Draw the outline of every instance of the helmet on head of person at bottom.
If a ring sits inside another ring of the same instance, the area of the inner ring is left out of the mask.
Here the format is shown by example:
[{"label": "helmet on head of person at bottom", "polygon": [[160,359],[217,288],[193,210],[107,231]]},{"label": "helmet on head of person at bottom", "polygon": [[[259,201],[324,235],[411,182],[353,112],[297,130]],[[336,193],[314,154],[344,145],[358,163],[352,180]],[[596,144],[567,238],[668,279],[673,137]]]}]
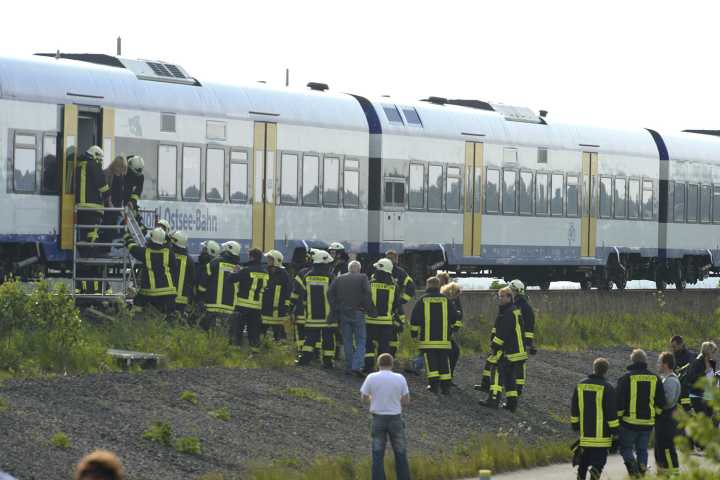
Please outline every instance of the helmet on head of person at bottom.
[{"label": "helmet on head of person at bottom", "polygon": [[525,291],[525,286],[523,282],[518,279],[514,279],[509,282],[508,286],[512,289],[514,294],[517,295],[524,295]]},{"label": "helmet on head of person at bottom", "polygon": [[226,252],[235,257],[239,257],[241,252],[241,247],[239,243],[235,241],[226,241],[221,246],[222,252]]},{"label": "helmet on head of person at bottom", "polygon": [[144,170],[144,160],[142,156],[138,155],[132,155],[127,158],[128,169],[134,173],[138,175],[142,175]]},{"label": "helmet on head of person at bottom", "polygon": [[103,163],[102,162],[104,158],[104,154],[103,149],[96,145],[93,145],[86,150],[85,155],[88,159],[94,160],[99,163]]},{"label": "helmet on head of person at bottom", "polygon": [[273,260],[273,266],[279,267],[283,267],[284,258],[283,254],[279,251],[274,249],[265,253],[265,257]]},{"label": "helmet on head of person at bottom", "polygon": [[213,240],[206,240],[201,243],[201,250],[205,250],[212,258],[216,257],[220,254],[221,250],[221,246],[217,242]]},{"label": "helmet on head of person at bottom", "polygon": [[382,258],[375,263],[373,265],[374,268],[380,271],[386,272],[391,274],[393,270],[393,264],[390,259],[386,258]]},{"label": "helmet on head of person at bottom", "polygon": [[314,249],[312,252],[312,260],[314,264],[329,264],[333,262],[333,258],[327,251]]},{"label": "helmet on head of person at bottom", "polygon": [[164,219],[159,219],[157,222],[157,227],[162,228],[166,233],[166,234],[170,232],[171,228],[171,226],[168,220]]},{"label": "helmet on head of person at bottom", "polygon": [[175,245],[181,248],[187,248],[187,243],[188,239],[186,234],[184,232],[177,230],[179,231],[172,232],[169,237],[171,242]]}]

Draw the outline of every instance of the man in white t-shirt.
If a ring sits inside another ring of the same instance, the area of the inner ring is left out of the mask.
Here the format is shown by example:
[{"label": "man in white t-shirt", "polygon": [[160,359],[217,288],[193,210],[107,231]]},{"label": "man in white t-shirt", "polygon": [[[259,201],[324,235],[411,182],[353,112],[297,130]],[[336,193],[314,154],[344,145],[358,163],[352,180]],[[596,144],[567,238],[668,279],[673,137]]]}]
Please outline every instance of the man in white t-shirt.
[{"label": "man in white t-shirt", "polygon": [[405,423],[402,417],[402,405],[409,404],[409,390],[406,380],[403,375],[392,372],[393,358],[389,353],[383,353],[378,358],[378,365],[379,371],[368,375],[361,388],[361,397],[363,401],[370,403],[370,412],[373,416],[372,429],[372,455],[373,459],[372,474],[372,480],[385,480],[384,457],[387,440],[389,435],[394,454],[397,480],[409,480],[410,476],[407,455],[407,441],[405,429]]}]

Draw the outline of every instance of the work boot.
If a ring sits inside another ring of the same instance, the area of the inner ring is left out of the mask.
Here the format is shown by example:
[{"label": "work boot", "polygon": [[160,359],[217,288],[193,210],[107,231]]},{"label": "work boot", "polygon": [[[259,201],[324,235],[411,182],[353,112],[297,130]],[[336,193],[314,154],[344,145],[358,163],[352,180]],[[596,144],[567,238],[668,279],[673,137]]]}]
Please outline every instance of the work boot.
[{"label": "work boot", "polygon": [[441,381],[440,384],[441,393],[444,395],[450,395],[450,391],[451,383],[450,381]]},{"label": "work boot", "polygon": [[602,473],[602,469],[599,469],[593,466],[589,469],[590,476],[590,480],[600,480]]},{"label": "work boot", "polygon": [[647,471],[648,470],[647,465],[640,464],[638,465],[639,469],[639,473],[640,477],[644,477],[646,475]]},{"label": "work boot", "polygon": [[625,465],[629,475],[632,478],[639,478],[640,474],[640,472],[638,464],[636,460],[633,460],[629,462],[624,462]]},{"label": "work boot", "polygon": [[499,399],[498,397],[488,396],[487,400],[481,401],[480,400],[479,405],[484,407],[496,409],[499,408]]},{"label": "work boot", "polygon": [[512,413],[514,413],[517,409],[518,404],[518,400],[517,397],[512,397],[508,398],[502,408],[508,410]]},{"label": "work boot", "polygon": [[483,375],[481,382],[481,384],[477,384],[473,386],[473,389],[484,392],[489,393],[490,389],[490,377],[484,376]]},{"label": "work boot", "polygon": [[322,365],[324,369],[332,369],[333,367],[333,362],[332,357],[324,357],[323,360]]},{"label": "work boot", "polygon": [[430,380],[427,389],[430,393],[437,394],[439,393],[439,385],[437,379],[432,379],[434,380]]}]

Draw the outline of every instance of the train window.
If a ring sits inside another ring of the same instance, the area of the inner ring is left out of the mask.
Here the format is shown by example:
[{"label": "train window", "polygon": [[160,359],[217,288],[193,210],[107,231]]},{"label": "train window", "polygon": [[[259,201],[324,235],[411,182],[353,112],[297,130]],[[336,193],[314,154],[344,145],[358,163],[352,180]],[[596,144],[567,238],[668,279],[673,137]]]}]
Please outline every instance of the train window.
[{"label": "train window", "polygon": [[420,164],[411,164],[409,168],[409,208],[412,209],[419,210],[424,209],[424,182],[425,178],[424,171],[424,165]]},{"label": "train window", "polygon": [[173,145],[160,145],[158,152],[158,196],[162,199],[176,199],[177,191],[176,193],[177,181],[176,177],[177,173],[177,147]]},{"label": "train window", "polygon": [[504,214],[516,214],[516,186],[517,172],[513,170],[503,170],[502,195],[502,209]]},{"label": "train window", "polygon": [[57,156],[57,135],[45,135],[43,138],[43,150],[42,173],[42,193],[47,194],[54,194],[58,193],[59,180],[58,176],[59,174]]},{"label": "train window", "polygon": [[528,171],[521,171],[519,176],[518,193],[518,205],[520,214],[528,215],[532,215],[533,184],[533,173]]},{"label": "train window", "polygon": [[711,201],[712,193],[711,186],[707,185],[701,185],[700,212],[700,219],[702,223],[709,223],[711,220]]},{"label": "train window", "polygon": [[280,195],[280,203],[293,205],[297,204],[298,198],[298,156],[295,154],[283,153],[281,157],[281,172]]},{"label": "train window", "polygon": [[319,205],[319,157],[315,155],[303,155],[303,161],[302,184],[302,203],[305,205]]},{"label": "train window", "polygon": [[566,181],[566,190],[567,202],[566,209],[568,217],[575,217],[579,216],[579,192],[578,185],[579,181],[577,175],[568,175]]},{"label": "train window", "polygon": [[343,194],[343,205],[346,207],[359,207],[359,184],[360,180],[359,167],[359,160],[345,159],[344,163]]},{"label": "train window", "polygon": [[428,171],[428,210],[433,210],[437,211],[442,209],[443,181],[443,168],[439,165],[430,165]]},{"label": "train window", "polygon": [[613,192],[612,185],[612,178],[608,177],[600,176],[600,196],[599,203],[600,207],[599,216],[602,218],[612,218],[612,196]]},{"label": "train window", "polygon": [[36,139],[35,135],[27,134],[15,134],[15,142],[13,155],[14,161],[14,173],[13,180],[15,192],[31,193],[36,191]]},{"label": "train window", "polygon": [[548,150],[545,148],[539,148],[537,154],[537,163],[543,164],[547,164],[548,160]]},{"label": "train window", "polygon": [[626,180],[623,178],[616,178],[615,183],[614,194],[615,218],[625,218],[626,214]]},{"label": "train window", "polygon": [[208,120],[206,123],[206,138],[209,140],[219,140],[223,141],[226,140],[226,122],[218,121],[214,121]]},{"label": "train window", "polygon": [[504,148],[503,153],[503,163],[517,163],[518,159],[518,152],[516,148]]},{"label": "train window", "polygon": [[384,106],[383,109],[389,122],[403,125],[403,121],[401,116],[396,106]]},{"label": "train window", "polygon": [[549,182],[548,173],[536,173],[535,186],[535,211],[536,215],[548,215],[548,192]]},{"label": "train window", "polygon": [[551,179],[551,196],[550,200],[551,210],[551,215],[556,216],[563,216],[563,201],[564,179],[563,174],[552,174]]},{"label": "train window", "polygon": [[643,181],[642,206],[642,218],[646,220],[652,220],[653,218],[654,203],[653,200],[654,186],[653,181],[649,180]]},{"label": "train window", "polygon": [[720,186],[716,185],[713,188],[713,202],[712,206],[713,222],[717,223],[720,222]]},{"label": "train window", "polygon": [[420,118],[415,108],[404,108],[403,111],[406,120],[409,125],[417,126],[422,128],[422,123]]},{"label": "train window", "polygon": [[487,213],[498,213],[499,209],[499,192],[500,172],[496,169],[488,168],[486,175],[485,203]]},{"label": "train window", "polygon": [[230,164],[230,201],[233,203],[246,203],[248,200],[248,156],[246,151],[231,151]]},{"label": "train window", "polygon": [[686,203],[685,188],[685,184],[676,182],[674,184],[673,207],[674,217],[674,221],[680,223],[685,222],[685,207]]},{"label": "train window", "polygon": [[461,187],[460,168],[456,167],[447,167],[446,192],[446,210],[451,211],[459,211],[461,203],[460,192]]},{"label": "train window", "polygon": [[324,184],[323,201],[324,205],[337,206],[339,203],[339,188],[340,166],[340,159],[336,157],[324,157]]},{"label": "train window", "polygon": [[403,206],[405,202],[405,183],[402,179],[396,178],[385,179],[385,204],[389,206]]},{"label": "train window", "polygon": [[225,150],[221,148],[208,148],[206,154],[206,199],[210,202],[222,202],[224,199],[224,186],[225,164]]},{"label": "train window", "polygon": [[697,222],[698,218],[698,196],[699,190],[698,185],[694,184],[687,184],[687,222],[692,223]]},{"label": "train window", "polygon": [[638,180],[630,179],[628,182],[628,218],[632,219],[636,219],[640,217],[640,181]]},{"label": "train window", "polygon": [[396,205],[404,205],[405,201],[405,182],[396,182],[394,190],[393,201]]},{"label": "train window", "polygon": [[174,113],[161,113],[161,125],[160,132],[176,133],[176,117]]},{"label": "train window", "polygon": [[199,147],[187,146],[183,146],[182,181],[182,196],[183,200],[200,200],[200,195],[201,160],[201,150]]}]

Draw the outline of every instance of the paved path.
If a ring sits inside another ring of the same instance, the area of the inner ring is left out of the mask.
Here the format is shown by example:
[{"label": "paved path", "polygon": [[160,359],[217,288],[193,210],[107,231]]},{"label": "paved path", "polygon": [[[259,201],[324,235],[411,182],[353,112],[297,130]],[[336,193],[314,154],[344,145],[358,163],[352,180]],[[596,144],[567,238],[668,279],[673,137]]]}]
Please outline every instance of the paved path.
[{"label": "paved path", "polygon": [[[567,463],[507,473],[503,474],[493,475],[491,480],[526,480],[530,479],[535,480],[575,480],[577,470]],[[603,472],[602,480],[623,480],[627,477],[627,473],[620,455],[611,455],[608,459],[608,463]],[[655,469],[653,451],[649,451],[649,456],[650,472],[655,473]],[[683,461],[681,457],[680,461],[682,469]]]}]

